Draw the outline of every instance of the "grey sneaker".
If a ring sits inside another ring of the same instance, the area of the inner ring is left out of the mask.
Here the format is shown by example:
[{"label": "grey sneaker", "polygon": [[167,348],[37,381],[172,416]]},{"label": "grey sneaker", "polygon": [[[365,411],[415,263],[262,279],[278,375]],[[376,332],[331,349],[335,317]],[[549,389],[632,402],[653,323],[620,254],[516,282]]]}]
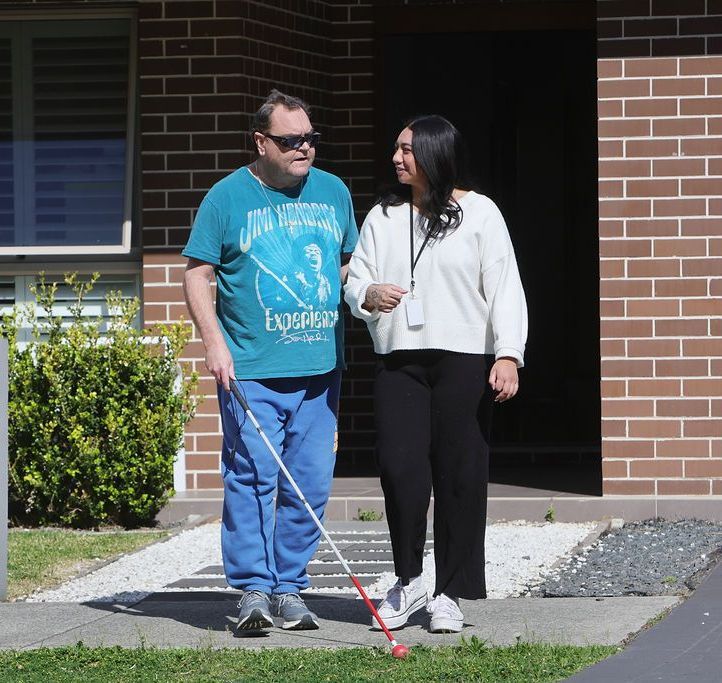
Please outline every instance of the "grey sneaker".
[{"label": "grey sneaker", "polygon": [[261,591],[254,590],[245,592],[238,604],[239,611],[238,622],[236,628],[239,631],[260,631],[273,627],[273,622],[270,615],[270,600],[268,595]]},{"label": "grey sneaker", "polygon": [[271,607],[273,615],[283,619],[282,628],[288,630],[313,630],[319,628],[318,617],[308,609],[300,595],[296,593],[273,594]]}]

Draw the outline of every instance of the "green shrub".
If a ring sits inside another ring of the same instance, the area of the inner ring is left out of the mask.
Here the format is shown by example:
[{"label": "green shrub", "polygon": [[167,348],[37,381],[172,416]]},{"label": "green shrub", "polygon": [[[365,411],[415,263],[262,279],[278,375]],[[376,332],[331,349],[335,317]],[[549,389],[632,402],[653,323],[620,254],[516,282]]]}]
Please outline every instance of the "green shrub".
[{"label": "green shrub", "polygon": [[[99,276],[96,272],[87,283],[80,280],[75,273],[64,278],[75,294],[69,323],[52,312],[58,283],[46,283],[43,273],[33,292],[44,316],[37,317],[34,307],[18,308],[3,318],[1,333],[9,339],[9,502],[11,518],[19,524],[59,524],[82,528],[111,524],[133,527],[151,522],[172,492],[173,461],[182,442],[184,426],[195,410],[193,393],[198,377],[180,370],[178,359],[189,337],[189,327],[181,323],[161,327],[155,339],[131,326],[141,306],[137,299],[123,300],[119,292],[109,293],[105,300],[111,313],[107,331],[102,332],[103,320],[83,317],[83,299]],[[18,332],[25,322],[32,328],[32,341],[23,348],[18,343]]]}]

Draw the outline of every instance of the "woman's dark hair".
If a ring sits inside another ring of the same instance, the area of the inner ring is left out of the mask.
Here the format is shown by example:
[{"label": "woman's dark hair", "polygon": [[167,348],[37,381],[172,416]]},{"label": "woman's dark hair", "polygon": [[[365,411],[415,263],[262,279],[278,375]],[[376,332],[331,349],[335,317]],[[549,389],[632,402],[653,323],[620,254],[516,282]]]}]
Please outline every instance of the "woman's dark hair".
[{"label": "woman's dark hair", "polygon": [[[447,232],[456,229],[461,222],[463,215],[462,209],[452,195],[454,188],[467,189],[464,146],[461,135],[454,125],[440,115],[427,115],[412,119],[405,125],[413,132],[412,141],[412,148],[417,168],[422,171],[427,181],[427,186],[420,200],[419,213],[427,219],[425,230],[433,238],[443,237]],[[386,215],[388,206],[397,206],[411,200],[411,187],[398,183],[382,193],[379,201]]]}]

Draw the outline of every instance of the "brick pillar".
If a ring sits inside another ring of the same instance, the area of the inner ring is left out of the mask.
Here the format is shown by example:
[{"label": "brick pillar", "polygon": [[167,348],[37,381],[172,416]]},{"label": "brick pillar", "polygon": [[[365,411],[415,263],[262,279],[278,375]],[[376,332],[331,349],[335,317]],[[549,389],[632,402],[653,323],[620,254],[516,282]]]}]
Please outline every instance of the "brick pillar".
[{"label": "brick pillar", "polygon": [[634,1],[598,0],[599,59],[598,63],[601,341],[603,466],[604,494],[722,494],[722,179],[722,59],[718,34],[722,23],[722,3],[715,0],[652,0]]}]

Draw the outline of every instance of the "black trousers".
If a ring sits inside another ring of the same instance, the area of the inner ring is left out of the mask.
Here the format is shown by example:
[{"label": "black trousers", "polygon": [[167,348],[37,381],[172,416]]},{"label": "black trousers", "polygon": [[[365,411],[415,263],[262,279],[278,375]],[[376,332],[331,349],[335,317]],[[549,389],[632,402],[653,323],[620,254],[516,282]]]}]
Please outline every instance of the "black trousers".
[{"label": "black trousers", "polygon": [[445,592],[448,596],[470,599],[486,598],[484,545],[488,483],[488,446],[480,428],[480,421],[488,423],[493,396],[487,388],[488,371],[485,356],[434,350],[418,351],[401,351],[379,357],[375,387],[375,415],[377,434],[377,457],[392,545],[396,575],[406,584],[411,578],[421,574],[427,523],[426,517],[432,489],[434,493],[434,542],[436,575],[435,596]]}]

